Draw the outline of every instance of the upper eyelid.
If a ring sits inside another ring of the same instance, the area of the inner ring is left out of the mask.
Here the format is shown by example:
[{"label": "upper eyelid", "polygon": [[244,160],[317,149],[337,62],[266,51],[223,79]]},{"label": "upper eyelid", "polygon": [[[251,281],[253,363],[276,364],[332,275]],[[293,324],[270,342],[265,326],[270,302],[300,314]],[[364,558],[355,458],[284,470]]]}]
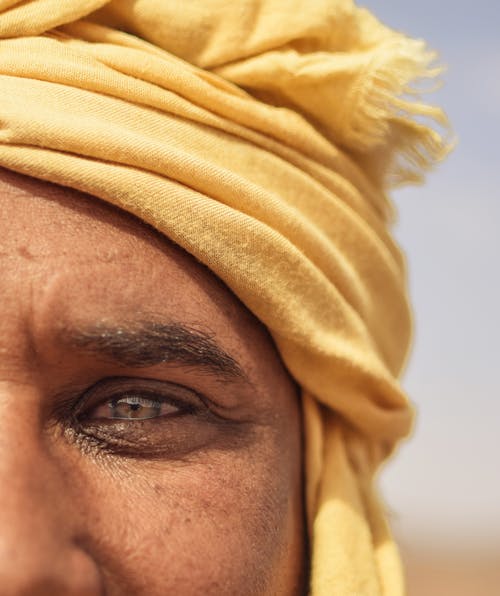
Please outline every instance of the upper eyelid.
[{"label": "upper eyelid", "polygon": [[[130,399],[130,397],[135,398],[136,398],[137,401],[135,403],[140,403],[143,401],[155,402],[159,402],[163,400],[157,398],[140,396],[136,394],[136,395],[129,396],[127,392],[126,393],[114,401],[118,402],[117,403],[121,401],[122,400]],[[132,402],[133,404],[135,402],[133,400]],[[103,400],[106,401],[110,401],[108,400]]]},{"label": "upper eyelid", "polygon": [[60,422],[70,425],[78,424],[88,408],[98,404],[98,400],[92,403],[90,392],[101,383],[121,380],[125,381],[143,383],[157,383],[163,385],[169,385],[189,394],[199,401],[200,407],[204,407],[215,416],[222,419],[228,419],[229,414],[235,410],[235,405],[223,404],[217,397],[193,387],[188,386],[178,381],[170,381],[153,377],[123,376],[116,375],[102,378],[90,384],[68,384],[51,396],[50,417],[51,421],[56,424]]},{"label": "upper eyelid", "polygon": [[[204,401],[200,395],[193,390],[180,385],[168,382],[151,379],[128,377],[111,377],[102,379],[87,389],[78,401],[78,409],[80,414],[88,407],[96,406],[101,403],[111,399],[116,395],[127,393],[127,386],[120,387],[119,383],[131,383],[136,386],[128,388],[128,391],[141,392],[145,394],[155,395],[164,400],[168,400],[175,404],[183,401],[181,396],[167,396],[168,387],[185,393],[184,398],[192,397],[202,404]],[[92,402],[93,392],[97,392],[104,384],[104,390],[106,390],[108,384],[112,389],[108,395],[102,395],[102,397],[96,397],[95,403],[88,403]],[[163,391],[159,391],[155,392],[152,387],[142,386],[141,388],[141,383],[158,385]]]},{"label": "upper eyelid", "polygon": [[[98,401],[90,410],[85,418],[88,420],[95,420],[100,418],[104,418],[108,420],[144,420],[181,414],[192,413],[190,407],[186,407],[171,399],[161,399],[161,396],[157,398],[151,397],[143,397],[139,395],[134,395],[137,399],[128,404],[127,403],[128,392],[125,392],[121,397],[115,400],[113,397]],[[112,416],[114,409],[125,404],[125,405],[138,404],[146,408],[153,406],[153,408],[165,406],[171,409],[169,412],[151,416],[137,417]],[[104,414],[105,411],[109,416]],[[104,411],[100,410],[104,407]]]}]

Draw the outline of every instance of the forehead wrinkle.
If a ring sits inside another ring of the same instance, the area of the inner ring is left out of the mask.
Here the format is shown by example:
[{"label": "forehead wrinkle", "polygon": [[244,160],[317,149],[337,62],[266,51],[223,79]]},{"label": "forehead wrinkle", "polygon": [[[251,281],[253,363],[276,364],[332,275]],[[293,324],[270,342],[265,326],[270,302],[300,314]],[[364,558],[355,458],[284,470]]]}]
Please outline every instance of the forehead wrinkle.
[{"label": "forehead wrinkle", "polygon": [[75,348],[101,358],[111,359],[121,365],[142,368],[162,364],[171,363],[203,369],[219,377],[229,380],[238,379],[248,381],[247,376],[235,359],[220,346],[213,334],[178,322],[161,323],[153,321],[142,321],[115,325],[104,323],[86,327],[73,327],[61,326],[59,330],[61,341]]}]

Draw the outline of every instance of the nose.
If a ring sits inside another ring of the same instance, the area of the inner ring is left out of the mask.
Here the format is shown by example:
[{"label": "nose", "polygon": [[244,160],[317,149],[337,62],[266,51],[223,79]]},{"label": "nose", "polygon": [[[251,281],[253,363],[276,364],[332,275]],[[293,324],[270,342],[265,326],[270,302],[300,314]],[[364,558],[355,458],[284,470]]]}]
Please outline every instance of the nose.
[{"label": "nose", "polygon": [[48,451],[40,432],[36,432],[36,425],[29,422],[26,417],[17,417],[16,424],[5,415],[3,406],[0,410],[0,593],[5,596],[100,596],[103,591],[98,565],[86,548],[78,520],[82,516],[72,507],[71,498],[62,473]]},{"label": "nose", "polygon": [[[44,552],[36,550],[36,546],[40,545],[40,541],[34,540],[38,545],[32,545],[31,549],[26,548],[26,541],[16,536],[18,543],[17,547],[9,552],[2,552],[0,583],[2,596],[86,596],[103,594],[99,579],[93,568],[93,564],[82,551],[75,548],[70,552],[52,548]],[[55,558],[62,554],[63,558]]]}]

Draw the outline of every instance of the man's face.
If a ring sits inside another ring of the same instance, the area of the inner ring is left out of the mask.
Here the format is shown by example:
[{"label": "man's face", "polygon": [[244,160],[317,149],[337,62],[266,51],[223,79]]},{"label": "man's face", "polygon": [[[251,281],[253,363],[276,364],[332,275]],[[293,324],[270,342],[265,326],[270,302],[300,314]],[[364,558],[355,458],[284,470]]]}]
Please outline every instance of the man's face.
[{"label": "man's face", "polygon": [[0,171],[0,579],[1,595],[199,595],[300,594],[303,577],[304,539],[301,466],[300,415],[297,393],[264,328],[220,281],[192,258],[127,215],[82,195]]}]

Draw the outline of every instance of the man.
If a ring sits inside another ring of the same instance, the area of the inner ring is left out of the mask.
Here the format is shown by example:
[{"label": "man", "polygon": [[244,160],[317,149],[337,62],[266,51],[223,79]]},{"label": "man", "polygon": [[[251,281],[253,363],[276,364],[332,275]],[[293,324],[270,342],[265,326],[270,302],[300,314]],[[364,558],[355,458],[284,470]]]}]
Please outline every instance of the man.
[{"label": "man", "polygon": [[302,499],[300,417],[297,389],[285,370],[265,329],[218,279],[195,260],[133,218],[72,191],[2,172],[2,325],[1,329],[2,445],[2,511],[0,553],[2,594],[159,594],[245,593],[298,594],[304,581],[304,531]]},{"label": "man", "polygon": [[86,0],[64,4],[47,2],[9,3],[0,14],[0,133],[1,253],[0,401],[2,409],[2,526],[0,552],[2,594],[316,594],[402,594],[397,555],[373,489],[373,476],[398,439],[407,434],[412,415],[397,383],[409,336],[403,260],[385,228],[389,207],[384,192],[390,177],[412,179],[444,150],[438,134],[405,116],[405,112],[442,117],[440,112],[396,97],[432,58],[422,45],[391,31],[346,0],[291,4],[280,1],[191,2],[188,10],[173,2]]}]

